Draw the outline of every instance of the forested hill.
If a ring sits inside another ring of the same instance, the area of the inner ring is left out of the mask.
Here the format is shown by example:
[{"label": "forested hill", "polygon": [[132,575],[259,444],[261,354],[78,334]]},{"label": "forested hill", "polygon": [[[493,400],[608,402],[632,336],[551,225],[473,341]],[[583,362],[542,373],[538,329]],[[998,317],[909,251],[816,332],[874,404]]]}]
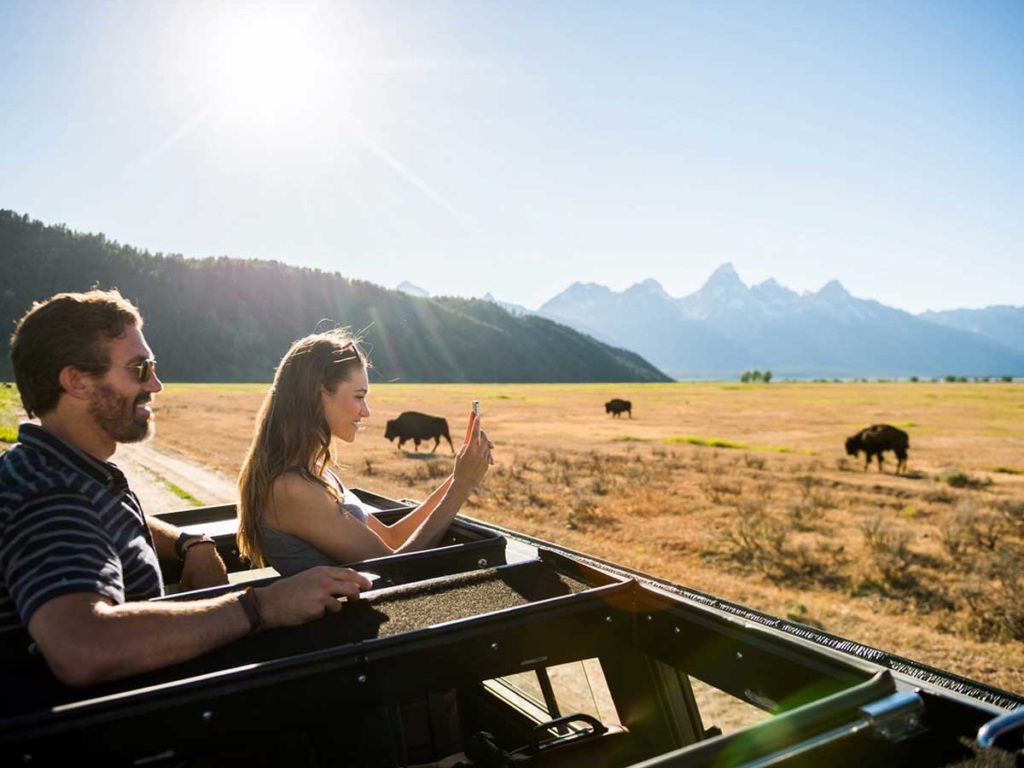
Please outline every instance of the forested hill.
[{"label": "forested hill", "polygon": [[103,235],[75,233],[63,226],[50,226],[4,209],[0,213],[0,379],[12,379],[8,339],[15,323],[34,302],[59,292],[116,287],[142,309],[147,339],[159,360],[162,378],[179,381],[270,381],[277,363],[292,341],[315,330],[338,324],[361,330],[370,350],[374,380],[414,382],[501,382],[668,381],[668,377],[634,353],[608,346],[565,326],[537,316],[515,317],[493,303],[478,300],[418,298],[332,273],[269,262],[228,258],[187,259],[177,255],[154,255],[107,240]]}]

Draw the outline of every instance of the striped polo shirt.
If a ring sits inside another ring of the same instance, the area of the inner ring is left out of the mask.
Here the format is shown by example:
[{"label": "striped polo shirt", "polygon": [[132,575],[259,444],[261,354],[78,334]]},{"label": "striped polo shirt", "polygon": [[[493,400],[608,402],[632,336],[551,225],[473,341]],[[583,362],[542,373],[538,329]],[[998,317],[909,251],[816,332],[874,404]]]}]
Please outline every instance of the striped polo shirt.
[{"label": "striped polo shirt", "polygon": [[99,461],[34,424],[22,423],[18,443],[0,457],[0,649],[9,654],[11,647],[24,647],[25,628],[35,611],[49,600],[67,593],[90,592],[107,596],[116,604],[160,596],[163,590],[158,558],[138,498],[129,488],[124,474],[112,463]]}]

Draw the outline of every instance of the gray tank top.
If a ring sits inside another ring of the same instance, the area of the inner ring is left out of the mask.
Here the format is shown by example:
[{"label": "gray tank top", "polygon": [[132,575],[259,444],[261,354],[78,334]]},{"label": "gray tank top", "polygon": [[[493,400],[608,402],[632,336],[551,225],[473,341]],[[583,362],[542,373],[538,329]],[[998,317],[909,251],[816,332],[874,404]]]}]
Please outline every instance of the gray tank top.
[{"label": "gray tank top", "polygon": [[[261,520],[259,524],[263,542],[265,559],[281,576],[289,576],[315,566],[326,565],[332,566],[340,564],[304,539],[270,526]],[[339,507],[361,523],[366,524],[367,510],[357,496],[342,485],[340,481],[334,473],[327,470],[343,493]]]}]

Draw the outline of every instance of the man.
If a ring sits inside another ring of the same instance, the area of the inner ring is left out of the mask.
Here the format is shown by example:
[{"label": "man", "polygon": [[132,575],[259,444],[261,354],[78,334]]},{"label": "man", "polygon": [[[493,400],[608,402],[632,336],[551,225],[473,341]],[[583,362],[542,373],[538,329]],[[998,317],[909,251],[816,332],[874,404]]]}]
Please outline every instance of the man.
[{"label": "man", "polygon": [[31,647],[41,652],[57,679],[70,686],[89,685],[181,662],[265,627],[297,625],[342,608],[336,597],[356,598],[370,581],[348,568],[316,568],[272,584],[212,598],[183,602],[145,602],[163,593],[158,558],[183,558],[182,583],[187,589],[227,583],[225,567],[208,538],[184,534],[172,526],[145,515],[120,470],[109,461],[118,443],[144,440],[152,431],[151,397],[162,390],[153,355],[142,333],[143,321],[136,308],[116,291],[60,294],[35,305],[18,323],[11,340],[11,357],[22,404],[41,424],[22,424],[18,444],[0,458],[0,653],[9,659]]}]

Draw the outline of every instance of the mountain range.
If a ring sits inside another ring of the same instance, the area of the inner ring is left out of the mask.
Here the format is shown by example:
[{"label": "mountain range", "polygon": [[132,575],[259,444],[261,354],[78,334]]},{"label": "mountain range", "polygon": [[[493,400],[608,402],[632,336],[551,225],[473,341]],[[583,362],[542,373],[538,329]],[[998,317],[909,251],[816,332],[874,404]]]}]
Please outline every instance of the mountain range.
[{"label": "mountain range", "polygon": [[698,291],[683,297],[671,297],[656,280],[648,279],[620,292],[592,283],[575,283],[536,309],[537,314],[575,328],[605,342],[633,350],[676,378],[733,378],[746,369],[769,369],[778,377],[933,377],[951,374],[975,376],[1024,375],[1024,307],[1000,306],[977,310],[955,310],[913,314],[852,295],[835,279],[815,292],[799,294],[770,279],[748,288],[730,263],[720,266]]},{"label": "mountain range", "polygon": [[430,381],[665,381],[674,378],[732,378],[751,368],[770,369],[776,377],[1024,376],[1024,308],[1007,306],[912,314],[853,296],[834,280],[816,292],[799,294],[770,280],[747,288],[729,263],[716,270],[701,289],[685,297],[672,297],[652,278],[619,292],[591,283],[575,283],[534,311],[495,299],[434,298],[409,283],[395,290],[331,273],[273,262],[222,257],[199,259],[145,252],[107,239],[32,220],[26,215],[0,209],[0,323],[9,330],[0,335],[0,379],[9,378],[8,335],[15,322],[35,301],[61,291],[116,287],[141,306],[147,320],[146,333],[161,359],[161,371],[174,381],[265,381],[291,341],[318,328],[338,324],[360,329],[373,352],[375,380]]},{"label": "mountain range", "polygon": [[563,325],[536,315],[514,316],[492,303],[476,299],[418,297],[340,275],[273,262],[222,257],[191,260],[179,255],[152,254],[108,240],[103,234],[82,234],[60,225],[50,226],[11,211],[0,210],[0,380],[10,379],[9,334],[33,302],[60,292],[116,287],[139,306],[145,317],[145,334],[159,358],[161,376],[171,381],[270,381],[277,363],[293,340],[318,330],[341,325],[360,331],[372,361],[371,378],[376,381],[431,382],[517,382],[668,381],[668,377],[633,352],[613,347]]}]

